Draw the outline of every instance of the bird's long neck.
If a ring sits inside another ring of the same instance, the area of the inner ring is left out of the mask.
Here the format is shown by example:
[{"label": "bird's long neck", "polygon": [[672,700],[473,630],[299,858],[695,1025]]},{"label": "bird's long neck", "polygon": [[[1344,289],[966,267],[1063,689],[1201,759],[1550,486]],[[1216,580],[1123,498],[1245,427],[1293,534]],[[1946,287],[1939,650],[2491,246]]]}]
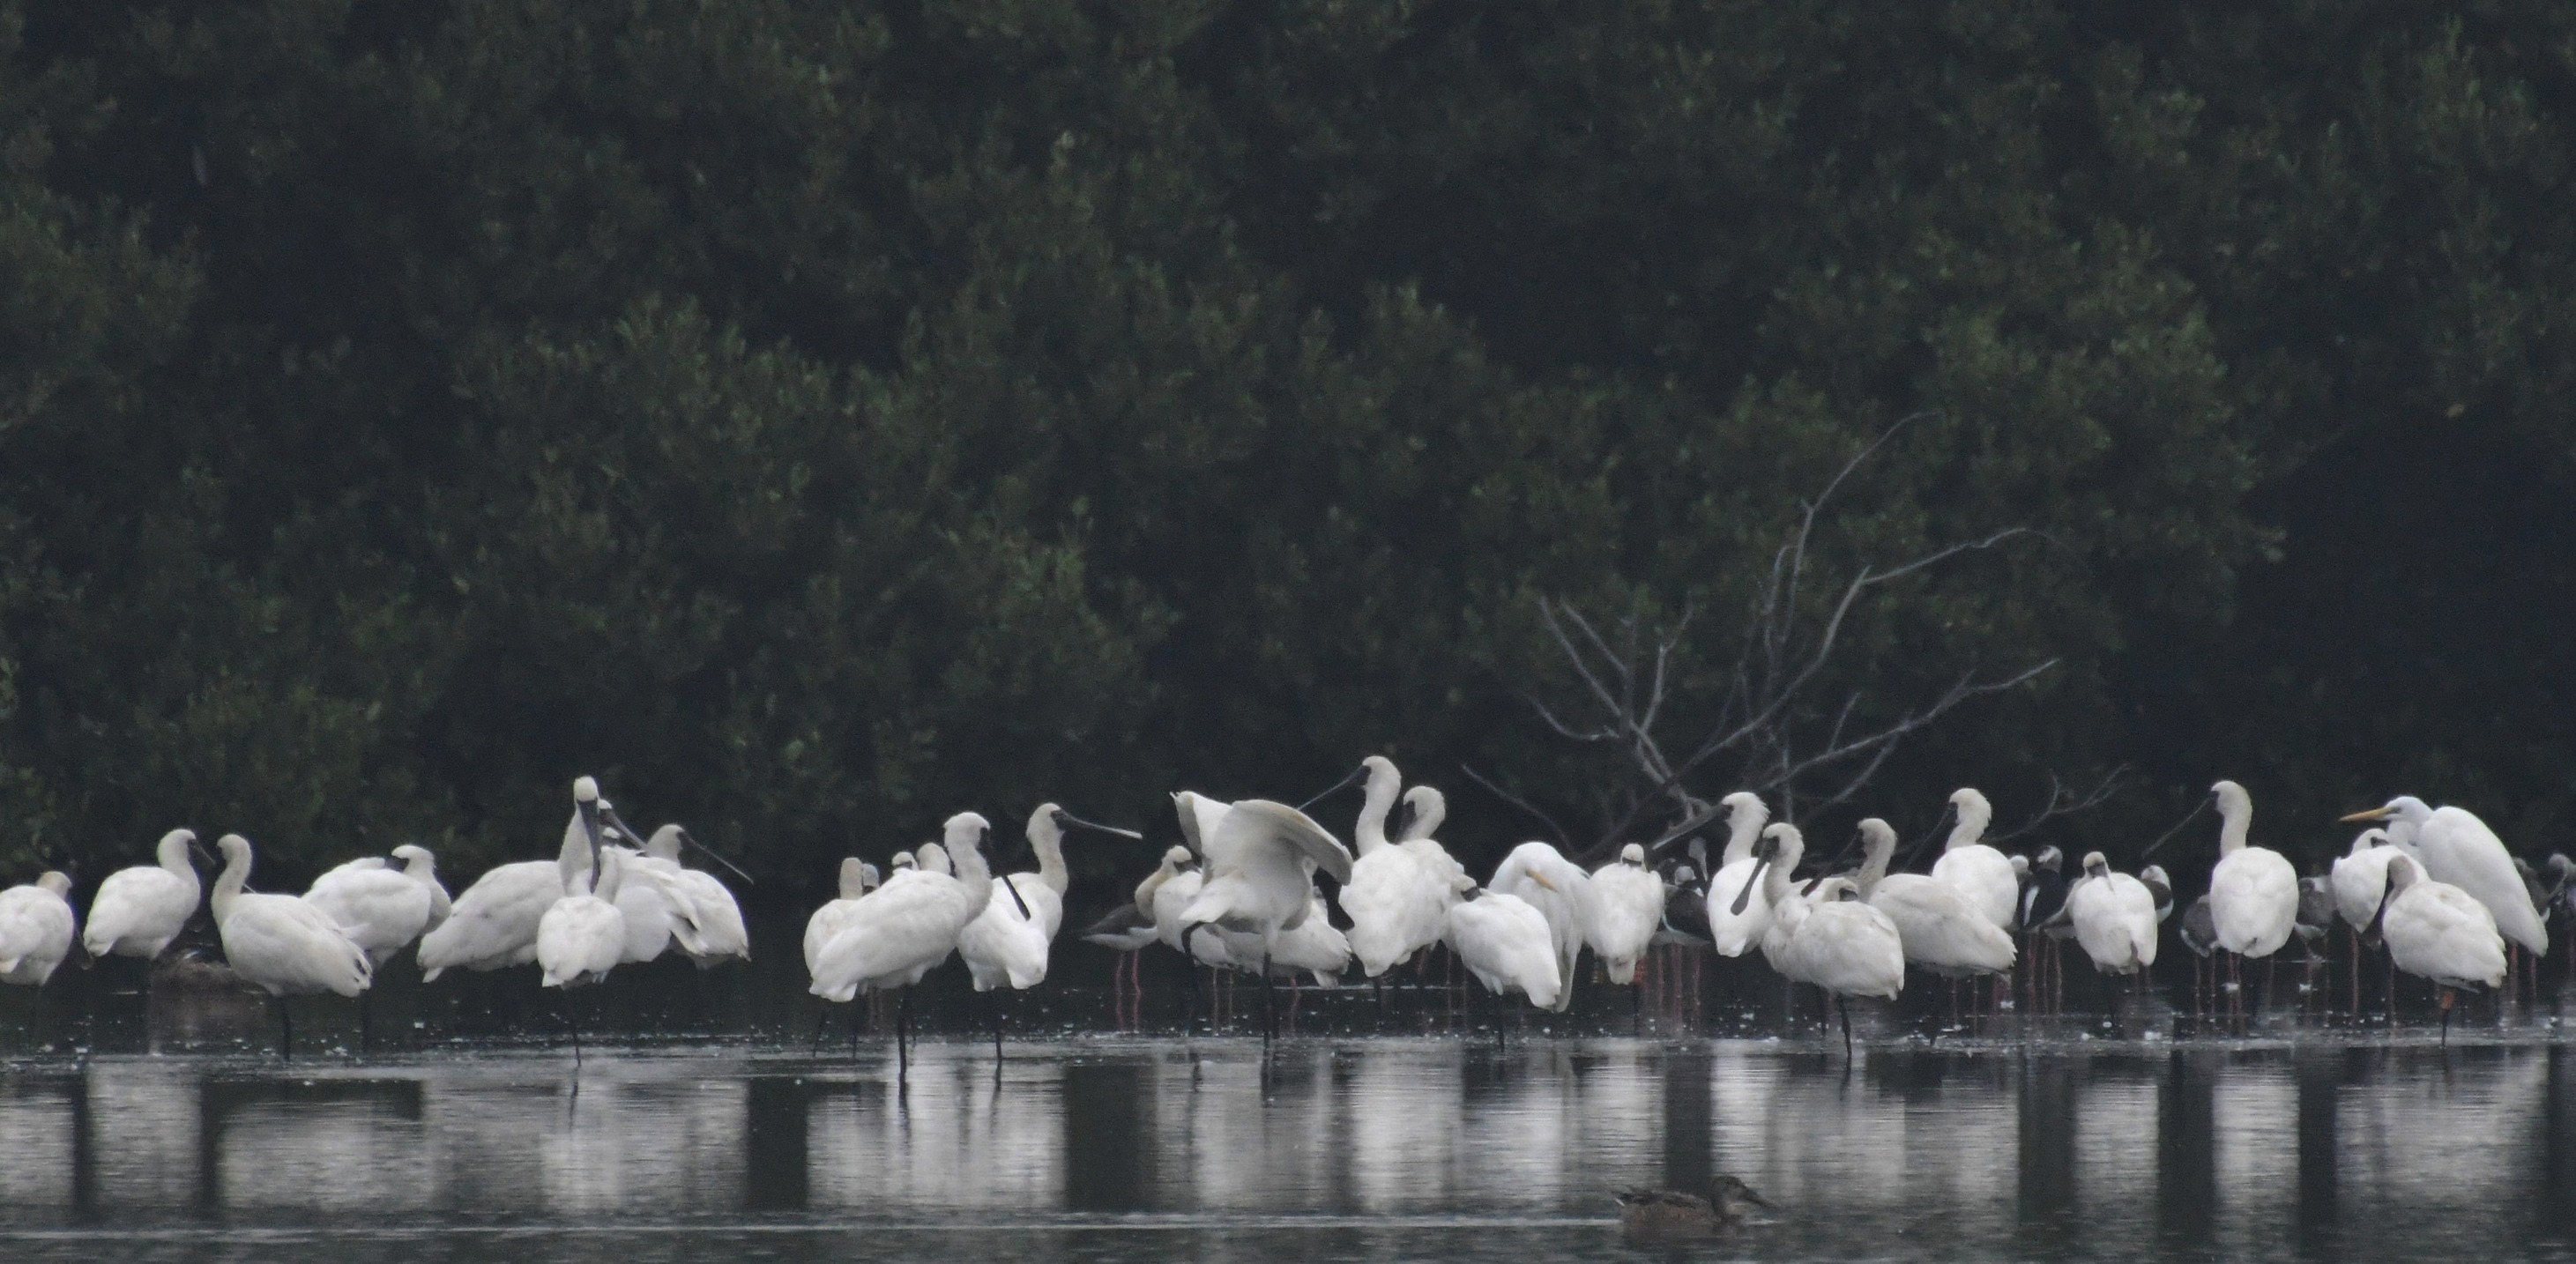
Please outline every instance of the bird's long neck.
[{"label": "bird's long neck", "polygon": [[946,850],[952,869],[952,875],[968,896],[967,907],[980,913],[991,894],[992,876],[978,846],[971,842],[950,843]]},{"label": "bird's long neck", "polygon": [[1776,909],[1787,901],[1794,871],[1803,858],[1803,840],[1795,835],[1781,837],[1775,857],[1766,870],[1764,877],[1766,901]]},{"label": "bird's long neck", "polygon": [[2239,800],[2222,804],[2222,826],[2220,842],[2221,855],[2231,854],[2246,846],[2250,827],[2251,803]]},{"label": "bird's long neck", "polygon": [[1403,833],[1403,841],[1430,840],[1436,838],[1436,832],[1445,820],[1445,798],[1435,793],[1424,796],[1416,808]]},{"label": "bird's long neck", "polygon": [[1766,823],[1767,811],[1750,805],[1732,810],[1729,820],[1729,838],[1721,855],[1721,864],[1733,864],[1749,857],[1762,829]]},{"label": "bird's long neck", "polygon": [[232,854],[214,885],[210,902],[218,925],[225,921],[236,898],[243,890],[251,864],[251,854],[245,849]]},{"label": "bird's long neck", "polygon": [[1896,840],[1892,831],[1874,831],[1867,842],[1863,862],[1854,880],[1865,900],[1888,872]]},{"label": "bird's long neck", "polygon": [[1981,803],[1970,803],[1959,806],[1958,813],[1959,818],[1945,844],[1945,852],[1979,844],[1991,820],[1991,808]]},{"label": "bird's long neck", "polygon": [[192,886],[199,880],[189,856],[188,843],[183,839],[168,839],[158,846],[157,861],[159,866],[176,876],[188,881]]},{"label": "bird's long neck", "polygon": [[1038,880],[1059,895],[1063,895],[1069,888],[1069,874],[1064,858],[1062,846],[1063,831],[1051,825],[1031,832],[1030,841],[1038,859]]},{"label": "bird's long neck", "polygon": [[1385,822],[1399,794],[1398,776],[1373,771],[1366,785],[1364,802],[1354,829],[1354,843],[1359,855],[1365,856],[1388,844]]},{"label": "bird's long neck", "polygon": [[581,813],[577,810],[567,827],[559,853],[558,865],[563,884],[568,892],[572,890],[583,874],[590,870],[593,862],[591,837]]},{"label": "bird's long neck", "polygon": [[625,872],[624,854],[612,850],[603,852],[596,872],[588,875],[591,894],[601,899],[613,902],[622,886]]}]

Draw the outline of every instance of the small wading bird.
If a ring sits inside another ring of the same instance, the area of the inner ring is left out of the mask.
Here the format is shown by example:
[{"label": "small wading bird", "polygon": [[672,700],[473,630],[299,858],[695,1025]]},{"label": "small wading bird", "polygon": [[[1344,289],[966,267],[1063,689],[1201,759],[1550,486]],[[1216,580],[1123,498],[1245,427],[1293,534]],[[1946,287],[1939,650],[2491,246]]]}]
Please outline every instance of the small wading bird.
[{"label": "small wading bird", "polygon": [[2447,1045],[2447,1031],[2457,988],[2495,989],[2503,983],[2506,971],[2504,943],[2490,911],[2471,894],[2454,885],[2424,877],[2413,858],[2400,855],[2389,860],[2388,890],[2377,916],[2380,933],[2388,947],[2394,968],[2428,979],[2439,989],[2443,1044]]},{"label": "small wading bird", "polygon": [[[2386,829],[2374,827],[2365,829],[2354,839],[2347,854],[2334,860],[2329,872],[2329,885],[2350,943],[2350,1013],[2355,1020],[2360,1017],[2360,965],[2364,949],[2379,947],[2375,920],[2386,893],[2386,876],[2389,859],[2402,854]],[[2389,978],[2389,1012],[2393,1017],[2393,973]]]},{"label": "small wading bird", "polygon": [[1156,942],[1160,935],[1154,912],[1156,893],[1195,861],[1186,847],[1169,846],[1157,867],[1140,882],[1131,901],[1108,912],[1081,932],[1084,941],[1113,949],[1119,954],[1113,967],[1113,1020],[1123,1025],[1141,1021],[1142,988],[1138,974],[1142,949]]},{"label": "small wading bird", "polygon": [[[2010,858],[1981,840],[1994,815],[1988,798],[1974,788],[1961,787],[1948,800],[1957,820],[1930,872],[1934,878],[1956,887],[1980,915],[2008,935],[2014,931],[2022,881]],[[1988,1001],[1998,1006],[2006,980],[1998,974]]]},{"label": "small wading bird", "polygon": [[[343,930],[366,952],[372,972],[447,918],[452,908],[448,894],[435,877],[433,856],[426,848],[407,843],[394,849],[389,857],[360,857],[323,873],[303,897]],[[358,997],[361,1049],[371,1045],[370,989]]]},{"label": "small wading bird", "polygon": [[1634,1188],[1615,1191],[1623,1235],[1636,1242],[1656,1242],[1708,1238],[1726,1233],[1746,1224],[1755,1208],[1771,1209],[1771,1205],[1739,1178],[1723,1174],[1714,1177],[1707,1197],[1675,1190]]},{"label": "small wading bird", "polygon": [[1548,843],[1532,841],[1516,847],[1505,858],[1486,887],[1497,894],[1512,894],[1539,911],[1549,924],[1560,984],[1552,1009],[1561,1013],[1571,1005],[1577,960],[1590,935],[1590,929],[1596,914],[1589,875]]},{"label": "small wading bird", "polygon": [[281,1024],[280,1060],[291,1060],[292,1028],[286,996],[326,992],[355,999],[372,984],[372,969],[366,952],[322,911],[298,896],[250,893],[243,889],[254,859],[250,842],[238,834],[225,834],[217,843],[226,865],[214,885],[211,902],[227,964],[243,980],[268,992]]},{"label": "small wading bird", "polygon": [[1632,985],[1638,965],[1662,924],[1667,898],[1663,878],[1646,867],[1643,845],[1626,843],[1616,860],[1594,871],[1589,878],[1593,910],[1587,941],[1600,959],[1608,981],[1615,985]]}]

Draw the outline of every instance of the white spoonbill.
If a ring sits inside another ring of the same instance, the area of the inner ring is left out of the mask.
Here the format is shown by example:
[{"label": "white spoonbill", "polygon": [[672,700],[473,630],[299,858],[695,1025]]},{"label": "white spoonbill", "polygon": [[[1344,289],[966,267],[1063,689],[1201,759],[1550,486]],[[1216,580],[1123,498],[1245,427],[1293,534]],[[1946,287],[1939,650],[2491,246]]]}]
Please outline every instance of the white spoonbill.
[{"label": "white spoonbill", "polygon": [[2439,989],[2444,1043],[2456,988],[2494,988],[2502,985],[2506,972],[2504,942],[2491,911],[2477,898],[2457,886],[2426,877],[2413,858],[2401,855],[2388,862],[2388,891],[2378,916],[2380,931],[2396,969],[2431,980]]},{"label": "white spoonbill", "polygon": [[1437,829],[1445,820],[1446,806],[1444,793],[1429,785],[1416,785],[1407,790],[1402,801],[1404,823],[1398,844],[1414,857],[1424,872],[1441,892],[1444,903],[1444,928],[1446,904],[1455,902],[1458,896],[1454,881],[1467,871],[1436,838]]},{"label": "white spoonbill", "polygon": [[2103,853],[2096,851],[2084,856],[2081,875],[2065,896],[2065,905],[2077,941],[2098,971],[2107,975],[2135,976],[2151,968],[2157,956],[2158,932],[2155,897],[2140,879],[2111,870]]},{"label": "white spoonbill", "polygon": [[1235,802],[1208,829],[1204,806],[1199,807],[1206,876],[1199,890],[1180,913],[1184,948],[1197,930],[1212,927],[1259,938],[1262,952],[1266,1042],[1276,1032],[1275,1006],[1270,987],[1270,971],[1281,933],[1302,926],[1315,906],[1311,873],[1319,867],[1340,883],[1350,880],[1353,859],[1338,840],[1298,809],[1271,801],[1255,799]]},{"label": "white spoonbill", "polygon": [[1861,900],[1859,889],[1848,877],[1827,877],[1802,899],[1790,896],[1791,874],[1803,856],[1803,836],[1793,824],[1776,823],[1766,826],[1755,854],[1774,914],[1774,924],[1765,937],[1765,954],[1776,970],[1791,981],[1814,984],[1836,1000],[1848,1057],[1853,1047],[1848,1014],[1848,999],[1857,995],[1895,999],[1902,991],[1905,960],[1901,936],[1891,917]]},{"label": "white spoonbill", "polygon": [[75,920],[67,895],[72,885],[68,876],[58,871],[46,871],[34,883],[0,890],[0,983],[41,988],[68,955],[73,941]]},{"label": "white spoonbill", "polygon": [[[945,842],[938,850],[954,868],[954,874],[931,873],[922,867],[893,879],[860,900],[851,924],[822,947],[809,991],[830,1001],[848,1002],[861,992],[895,991],[897,995],[897,1039],[899,1076],[908,1071],[908,989],[954,952],[959,935],[982,911],[991,895],[993,880],[979,848],[990,828],[985,818],[970,811],[951,816],[942,828]],[[916,859],[925,859],[932,849],[917,849]]]},{"label": "white spoonbill", "polygon": [[91,957],[122,956],[156,959],[198,908],[202,896],[199,877],[191,862],[190,850],[198,838],[192,830],[176,829],[167,832],[156,846],[157,865],[128,867],[109,874],[94,896],[81,941]]},{"label": "white spoonbill", "polygon": [[[1044,981],[1049,967],[1052,940],[1061,927],[1064,894],[1070,883],[1062,846],[1067,829],[1080,828],[1141,841],[1140,833],[1094,823],[1074,816],[1053,803],[1043,803],[1031,813],[1025,834],[1038,860],[1039,870],[997,877],[983,911],[959,934],[958,953],[968,966],[974,991],[982,992],[1005,986],[1020,991]],[[998,1043],[999,1010],[995,1009]]]},{"label": "white spoonbill", "polygon": [[538,927],[546,912],[566,893],[566,873],[588,871],[593,864],[592,845],[600,795],[597,780],[585,774],[573,782],[575,805],[556,860],[503,863],[485,872],[454,900],[449,918],[421,938],[417,955],[424,982],[435,981],[446,968],[461,968],[483,972],[535,962]]},{"label": "white spoonbill", "polygon": [[1600,959],[1609,982],[1620,986],[1633,983],[1637,965],[1661,927],[1668,895],[1661,877],[1646,867],[1644,846],[1631,842],[1622,848],[1618,859],[1593,872],[1589,878],[1594,912],[1587,940]]},{"label": "white spoonbill", "polygon": [[1548,843],[1532,841],[1521,845],[1509,852],[1485,888],[1498,893],[1516,896],[1540,911],[1549,922],[1558,964],[1560,985],[1554,1008],[1560,1012],[1570,1007],[1577,960],[1590,935],[1595,912],[1589,875]]},{"label": "white spoonbill", "polygon": [[2300,892],[2296,871],[2280,853],[2246,843],[2252,812],[2250,797],[2240,784],[2222,779],[2211,788],[2222,816],[2221,855],[2212,872],[2209,901],[2216,946],[2230,955],[2231,978],[2240,986],[2231,996],[2231,1005],[2241,1005],[2241,960],[2249,956],[2269,959],[2291,936],[2298,911]]},{"label": "white spoonbill", "polygon": [[679,824],[665,823],[645,842],[644,851],[672,879],[673,899],[685,897],[692,906],[694,934],[678,942],[684,954],[703,969],[731,959],[750,960],[748,936],[737,901],[723,882],[709,872],[684,866],[681,859],[683,845],[692,846],[730,868],[735,868]]},{"label": "white spoonbill", "polygon": [[386,961],[443,920],[453,906],[435,877],[433,854],[416,844],[403,844],[386,857],[360,857],[333,868],[318,877],[303,897],[346,931],[368,955],[372,968],[380,968]]},{"label": "white spoonbill", "polygon": [[1737,791],[1719,801],[1728,810],[1729,838],[1707,887],[1706,911],[1714,950],[1723,957],[1739,957],[1760,944],[1771,923],[1768,900],[1760,885],[1752,881],[1758,867],[1753,851],[1768,817],[1767,806],[1751,791]]},{"label": "white spoonbill", "polygon": [[1342,886],[1337,899],[1352,923],[1346,936],[1365,976],[1374,979],[1440,939],[1445,929],[1446,907],[1454,895],[1445,878],[1426,873],[1416,853],[1385,837],[1386,817],[1397,801],[1401,778],[1395,766],[1383,756],[1371,755],[1361,762],[1366,775],[1365,798],[1353,835],[1357,855],[1350,882]]},{"label": "white spoonbill", "polygon": [[1931,973],[1951,979],[2011,971],[2016,955],[2012,937],[1985,917],[1955,885],[1927,875],[1886,872],[1898,841],[1897,832],[1883,819],[1872,817],[1858,823],[1864,843],[1864,861],[1854,883],[1868,904],[1886,914],[1898,930],[1905,960]]},{"label": "white spoonbill", "polygon": [[[1552,929],[1541,911],[1512,895],[1478,888],[1471,877],[1461,874],[1453,884],[1461,898],[1447,912],[1446,942],[1472,976],[1496,997],[1518,990],[1537,1008],[1555,1010],[1561,985]],[[1497,1020],[1497,1042],[1501,1039],[1501,1025]]]},{"label": "white spoonbill", "polygon": [[818,907],[810,917],[802,939],[802,954],[810,976],[818,966],[820,951],[831,938],[849,926],[859,900],[880,886],[879,873],[875,866],[857,857],[848,857],[842,861],[837,874],[838,897]]},{"label": "white spoonbill", "polygon": [[2547,952],[2547,935],[2526,886],[2500,838],[2476,814],[2452,805],[2435,810],[2414,796],[2398,796],[2382,807],[2346,816],[2344,821],[2383,820],[2392,822],[2391,832],[2411,831],[2413,841],[2409,850],[2419,859],[2426,878],[2464,890],[2490,910],[2499,933],[2523,949],[2536,955]]},{"label": "white spoonbill", "polygon": [[2008,933],[2014,929],[2021,887],[2010,858],[1981,840],[1994,814],[1989,800],[1976,789],[1962,787],[1948,798],[1958,818],[1930,875],[1957,888],[1981,916]]},{"label": "white spoonbill", "polygon": [[210,902],[227,963],[242,980],[268,991],[281,1022],[281,1061],[291,1059],[291,1019],[285,996],[325,992],[355,999],[372,984],[372,967],[363,948],[321,910],[297,896],[249,893],[243,890],[253,859],[252,845],[239,834],[225,834],[216,844],[226,864],[213,887]]}]

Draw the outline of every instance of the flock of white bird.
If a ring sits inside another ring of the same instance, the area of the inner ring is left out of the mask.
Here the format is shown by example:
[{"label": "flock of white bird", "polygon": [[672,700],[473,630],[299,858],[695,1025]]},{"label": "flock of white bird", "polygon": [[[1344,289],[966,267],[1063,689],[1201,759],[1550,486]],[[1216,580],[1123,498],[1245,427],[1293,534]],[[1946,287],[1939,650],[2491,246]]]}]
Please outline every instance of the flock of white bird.
[{"label": "flock of white bird", "polygon": [[[1955,823],[1928,874],[1891,872],[1898,834],[1878,817],[1860,821],[1856,869],[1800,881],[1805,838],[1749,791],[1719,801],[1729,835],[1710,875],[1686,861],[1655,867],[1650,847],[1632,842],[1592,869],[1541,841],[1515,847],[1482,885],[1437,840],[1446,802],[1431,786],[1405,787],[1393,762],[1372,755],[1341,785],[1365,784],[1351,849],[1301,809],[1258,798],[1226,803],[1187,790],[1172,796],[1186,846],[1170,847],[1124,905],[1083,935],[1127,954],[1116,977],[1122,999],[1135,985],[1135,953],[1158,942],[1200,965],[1258,977],[1338,981],[1354,962],[1372,980],[1442,944],[1485,990],[1555,1012],[1570,1006],[1579,954],[1589,947],[1613,984],[1629,984],[1655,944],[1705,943],[1724,957],[1759,951],[1777,973],[1836,999],[1898,997],[1909,968],[1951,980],[2010,976],[2025,942],[2072,939],[2103,975],[2142,976],[2154,965],[2174,888],[2159,866],[2121,874],[2093,851],[2068,883],[2052,847],[2032,862],[1984,842],[1993,809],[1974,788],[1950,796]],[[750,954],[735,898],[715,875],[680,864],[690,834],[670,824],[640,842],[585,775],[557,859],[497,865],[451,902],[425,849],[408,845],[327,871],[301,896],[249,892],[250,842],[228,833],[210,905],[229,968],[273,997],[320,992],[362,998],[383,962],[414,942],[423,978],[536,964],[547,988],[573,988],[676,948],[702,966]],[[2496,834],[2470,812],[2404,796],[2344,819],[2374,821],[2327,876],[2302,882],[2286,857],[2248,842],[2252,801],[2239,784],[2212,787],[2222,824],[2208,891],[2184,916],[2183,942],[2238,969],[2340,915],[2360,942],[2384,941],[2394,967],[2439,987],[2446,1035],[2454,988],[2499,988],[2508,974],[2507,943],[2538,956],[2548,947],[2539,895]],[[982,853],[991,825],[972,811],[949,817],[941,840],[895,856],[887,874],[854,857],[841,863],[839,897],[813,912],[802,941],[813,994],[830,1002],[894,993],[899,1052],[907,1035],[904,992],[953,955],[963,957],[977,992],[1039,986],[1065,913],[1067,831],[1084,829],[1141,841],[1142,834],[1082,820],[1049,802],[1025,826],[1038,869],[995,877]],[[90,957],[159,957],[200,905],[194,833],[181,829],[160,840],[156,864],[118,870],[101,883],[77,938]],[[40,987],[71,953],[76,924],[66,875],[0,891],[0,982]],[[1331,877],[1347,929],[1335,926],[1317,875]],[[281,1054],[292,1049],[291,1019],[280,1005]]]}]

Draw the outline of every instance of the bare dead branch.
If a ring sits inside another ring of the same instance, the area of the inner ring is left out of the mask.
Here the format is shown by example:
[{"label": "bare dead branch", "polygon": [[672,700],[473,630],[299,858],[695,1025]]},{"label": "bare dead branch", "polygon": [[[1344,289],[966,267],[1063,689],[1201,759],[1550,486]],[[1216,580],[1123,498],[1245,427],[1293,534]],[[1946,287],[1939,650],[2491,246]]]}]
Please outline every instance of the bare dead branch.
[{"label": "bare dead branch", "polygon": [[2014,829],[2003,833],[1989,833],[1984,840],[1994,846],[2031,834],[2051,819],[2081,814],[2100,806],[2124,787],[2120,784],[2131,768],[2125,763],[2115,766],[2089,791],[2079,795],[2070,794],[2054,770],[2049,774],[2050,793],[2047,801],[2033,817]]},{"label": "bare dead branch", "polygon": [[1546,825],[1561,848],[1571,847],[1570,836],[1553,817],[1527,800],[1504,789],[1475,771],[1472,767],[1462,763],[1458,766],[1463,774],[1506,803],[1523,811]]}]

